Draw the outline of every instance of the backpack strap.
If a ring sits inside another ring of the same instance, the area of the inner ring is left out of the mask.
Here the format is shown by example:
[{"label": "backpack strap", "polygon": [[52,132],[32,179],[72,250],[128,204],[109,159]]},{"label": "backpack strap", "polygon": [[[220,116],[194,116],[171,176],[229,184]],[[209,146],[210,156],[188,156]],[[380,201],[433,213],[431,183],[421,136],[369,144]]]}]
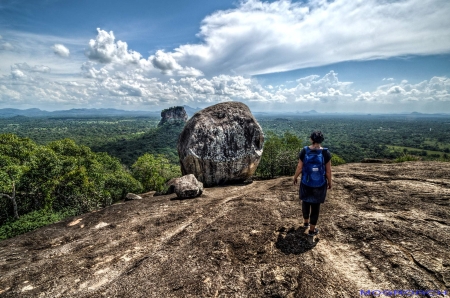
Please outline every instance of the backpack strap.
[{"label": "backpack strap", "polygon": [[322,149],[323,151],[322,152],[324,164],[325,166],[325,155],[328,151],[328,148],[324,148]]}]

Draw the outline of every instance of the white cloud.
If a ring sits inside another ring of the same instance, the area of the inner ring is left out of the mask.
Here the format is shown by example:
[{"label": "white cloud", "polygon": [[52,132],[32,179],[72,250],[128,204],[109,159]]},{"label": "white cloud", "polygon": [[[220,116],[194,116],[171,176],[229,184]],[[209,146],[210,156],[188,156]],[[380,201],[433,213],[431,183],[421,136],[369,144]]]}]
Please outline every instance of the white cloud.
[{"label": "white cloud", "polygon": [[15,69],[11,71],[12,78],[15,79],[21,79],[26,77],[24,73],[20,70],[19,69]]},{"label": "white cloud", "polygon": [[[450,79],[443,77],[432,77],[429,81],[425,81],[415,84],[410,84],[407,80],[403,80],[400,85],[395,85],[391,84],[378,87],[375,91],[371,92],[357,93],[357,100],[361,100],[389,104],[401,104],[405,102],[419,102],[423,104],[427,104],[431,102],[442,103],[442,107],[447,106],[450,101]],[[443,112],[442,111],[435,111],[437,112]],[[446,111],[447,109],[442,110]]]},{"label": "white cloud", "polygon": [[32,67],[30,66],[26,63],[17,63],[11,66],[11,68],[12,72],[14,70],[19,70],[29,72],[30,72],[49,73],[51,70],[48,66],[40,65],[36,65]]},{"label": "white cloud", "polygon": [[164,73],[171,73],[172,71],[182,69],[182,68],[175,60],[171,54],[166,54],[164,51],[158,50],[155,55],[151,56],[149,59],[154,67],[161,70]]},{"label": "white cloud", "polygon": [[[309,8],[303,3],[283,1],[269,3],[253,0],[244,2],[236,9],[214,13],[203,21],[201,30],[202,44],[182,46],[172,52],[157,51],[145,60],[140,53],[129,49],[126,42],[116,41],[113,33],[98,29],[98,35],[90,41],[82,59],[76,56],[76,50],[66,62],[71,64],[72,75],[58,76],[57,72],[62,72],[48,48],[55,51],[68,48],[56,42],[57,37],[46,37],[40,40],[36,34],[27,39],[25,34],[12,41],[19,51],[30,53],[26,59],[19,60],[0,59],[0,67],[9,62],[6,73],[0,74],[0,103],[9,105],[52,106],[56,103],[69,106],[98,107],[119,107],[125,105],[131,108],[139,108],[146,105],[187,104],[202,106],[229,100],[243,101],[251,106],[278,111],[307,110],[314,108],[320,111],[346,111],[351,108],[383,109],[386,105],[407,110],[413,105],[435,104],[434,109],[441,112],[450,100],[450,80],[444,77],[437,77],[413,85],[406,80],[385,78],[382,85],[374,90],[355,90],[352,82],[340,81],[337,73],[332,71],[322,76],[313,74],[300,78],[285,85],[261,84],[255,79],[245,74],[277,70],[284,70],[302,66],[348,59],[347,51],[357,59],[371,59],[358,56],[367,50],[349,35],[344,34],[350,25],[343,21],[342,28],[333,28],[330,33],[326,29],[340,19],[340,14],[331,16],[330,12],[339,12],[345,9],[337,4],[357,5],[344,0],[308,2]],[[405,0],[401,2],[380,2],[369,0],[358,4],[365,13],[369,4],[375,9],[372,14],[381,18],[379,10],[385,11],[385,5],[420,5],[412,0]],[[377,58],[384,48],[375,46],[372,52]],[[64,43],[80,50],[81,46],[75,47],[76,42],[62,39]],[[13,57],[14,52],[1,52],[4,57]],[[429,5],[439,1],[427,0]],[[354,15],[349,15],[350,19],[359,19]],[[396,41],[391,41],[391,46],[395,48]],[[424,11],[425,16],[434,12]],[[313,23],[319,28],[314,32]],[[34,60],[35,52],[39,58]],[[72,70],[76,64],[76,73]],[[323,21],[317,23],[317,18]]]},{"label": "white cloud", "polygon": [[[127,43],[119,40],[116,43],[113,31],[107,32],[97,28],[98,34],[95,40],[91,39],[89,43],[89,48],[84,52],[90,61],[83,64],[82,69],[87,77],[97,78],[108,73],[112,72],[117,76],[121,72],[132,69],[138,69],[156,75],[158,70],[162,75],[187,76],[192,77],[203,76],[203,72],[193,67],[183,67],[177,62],[172,54],[159,50],[147,59],[143,59],[141,54],[135,51],[128,49]],[[102,63],[99,65],[95,62]]]},{"label": "white cloud", "polygon": [[159,69],[162,74],[168,75],[172,75],[194,77],[203,76],[203,73],[199,70],[192,67],[181,67],[175,59],[172,54],[163,52],[165,51],[158,50],[155,54],[149,57],[148,61],[150,61],[154,68]]},{"label": "white cloud", "polygon": [[68,57],[70,54],[70,52],[68,48],[61,44],[54,44],[52,47],[53,50],[55,54],[61,57]]},{"label": "white cloud", "polygon": [[122,68],[118,69],[110,65],[97,69],[94,62],[86,62],[84,67],[89,79],[74,81],[55,81],[35,71],[39,67],[32,67],[26,64],[15,64],[11,69],[11,75],[0,77],[0,102],[10,104],[48,105],[61,104],[70,106],[97,107],[101,106],[139,108],[146,105],[178,105],[182,104],[204,106],[224,101],[234,100],[246,103],[250,106],[265,110],[270,106],[272,111],[287,111],[316,109],[323,112],[338,112],[364,109],[373,112],[386,110],[387,106],[397,109],[409,110],[412,105],[428,105],[436,103],[439,111],[450,102],[450,79],[443,77],[437,77],[416,84],[404,83],[383,85],[372,91],[364,91],[354,90],[351,82],[340,82],[337,73],[331,71],[323,76],[313,75],[297,79],[297,85],[291,88],[280,86],[272,87],[260,85],[257,80],[241,76],[221,75],[210,78],[184,77],[177,79],[170,77],[154,78],[152,74],[137,66],[131,69]]},{"label": "white cloud", "polygon": [[333,71],[331,71],[321,78],[317,75],[312,75],[296,80],[298,84],[292,88],[285,88],[277,90],[275,94],[285,97],[287,101],[302,102],[326,102],[340,100],[340,99],[352,96],[350,87],[352,83],[350,82],[340,82],[338,78],[338,74]]},{"label": "white cloud", "polygon": [[262,2],[258,0],[242,1],[238,8],[213,13],[204,19],[198,36],[202,39],[202,43],[182,45],[169,54],[179,63],[201,69],[207,75],[222,73],[246,74],[250,75],[283,71],[353,60],[366,60],[407,55],[421,55],[445,53],[450,52],[450,7],[447,0],[418,0],[386,1],[376,0],[360,1],[348,0],[296,2],[285,0],[270,2]]},{"label": "white cloud", "polygon": [[[79,72],[80,66],[87,58],[82,54],[82,50],[86,47],[86,38],[71,38],[41,34],[36,34],[10,30],[2,31],[3,41],[11,43],[15,48],[11,51],[0,51],[0,76],[5,75],[10,75],[10,66],[16,63],[21,63],[25,62],[31,65],[44,65],[51,68],[51,72],[55,77],[59,74],[64,74],[63,79],[68,79],[68,74],[79,76]],[[59,59],[55,59],[52,48],[56,44],[63,44],[68,47],[77,51],[78,53],[71,54],[71,59],[67,59],[63,64]]]},{"label": "white cloud", "polygon": [[109,33],[97,27],[98,34],[95,40],[91,39],[89,42],[89,46],[85,53],[90,60],[97,61],[101,63],[111,63],[111,62],[123,64],[137,64],[141,58],[141,56],[138,52],[134,51],[128,50],[128,46],[126,42],[119,41],[115,42],[115,37],[113,32],[111,30]]},{"label": "white cloud", "polygon": [[6,43],[2,43],[0,46],[0,48],[1,50],[10,51],[14,50],[14,46],[8,42],[4,42]]}]

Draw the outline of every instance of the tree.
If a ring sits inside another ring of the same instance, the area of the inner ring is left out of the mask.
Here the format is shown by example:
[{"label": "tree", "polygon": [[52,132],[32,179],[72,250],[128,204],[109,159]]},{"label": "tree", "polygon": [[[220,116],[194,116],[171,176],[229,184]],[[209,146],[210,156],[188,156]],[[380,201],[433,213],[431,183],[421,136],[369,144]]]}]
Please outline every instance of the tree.
[{"label": "tree", "polygon": [[264,178],[273,178],[278,175],[289,175],[294,174],[298,159],[298,154],[301,150],[303,141],[295,135],[289,132],[285,132],[281,138],[274,133],[270,131],[266,135],[266,140],[264,144],[263,153],[260,163],[257,170],[256,174]]},{"label": "tree", "polygon": [[163,155],[154,155],[146,153],[142,156],[138,158],[136,162],[132,165],[132,169],[133,175],[137,180],[141,182],[145,191],[155,190],[160,192],[165,191],[165,183],[169,180],[173,178],[181,176],[181,171],[178,165],[171,164],[167,158]]},{"label": "tree", "polygon": [[20,185],[23,175],[28,169],[28,164],[33,151],[36,146],[30,139],[21,139],[12,134],[0,134],[0,197],[5,197],[9,199],[13,206],[13,215],[15,219],[19,218],[17,201],[16,198],[18,185]]}]

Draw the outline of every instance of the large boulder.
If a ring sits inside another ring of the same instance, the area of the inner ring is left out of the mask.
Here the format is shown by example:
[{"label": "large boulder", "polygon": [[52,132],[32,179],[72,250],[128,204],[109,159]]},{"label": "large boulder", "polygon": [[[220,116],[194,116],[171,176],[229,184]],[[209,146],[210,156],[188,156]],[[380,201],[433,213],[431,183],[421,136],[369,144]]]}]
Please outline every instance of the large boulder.
[{"label": "large boulder", "polygon": [[260,161],[263,149],[264,136],[261,127],[251,113],[250,109],[244,104],[239,102],[226,102],[214,105],[197,112],[186,124],[180,136],[178,144],[178,151],[183,175],[193,174],[207,187],[218,185],[243,182],[249,179],[254,173]]}]

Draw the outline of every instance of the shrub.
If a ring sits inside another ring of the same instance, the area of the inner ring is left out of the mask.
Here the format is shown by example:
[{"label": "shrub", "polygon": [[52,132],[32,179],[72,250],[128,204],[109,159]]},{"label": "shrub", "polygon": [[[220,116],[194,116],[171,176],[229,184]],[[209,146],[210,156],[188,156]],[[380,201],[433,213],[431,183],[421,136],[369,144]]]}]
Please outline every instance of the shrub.
[{"label": "shrub", "polygon": [[22,216],[16,220],[12,220],[8,221],[0,227],[0,240],[8,239],[27,232],[34,230],[43,226],[57,222],[62,220],[68,217],[77,215],[77,212],[74,210],[66,210],[58,212],[49,212],[43,209],[44,210],[34,211]]},{"label": "shrub", "polygon": [[142,185],[145,191],[149,191],[154,190],[160,192],[164,192],[166,189],[166,182],[171,179],[177,177],[181,176],[180,166],[172,164],[165,156],[161,155],[153,155],[148,153],[138,158],[138,159],[132,166],[133,175]]},{"label": "shrub", "polygon": [[414,161],[418,161],[422,159],[420,157],[408,154],[405,154],[395,159],[394,162],[400,163],[398,162]]},{"label": "shrub", "polygon": [[339,165],[344,164],[346,163],[344,159],[339,156],[335,154],[332,154],[331,162],[332,166],[336,166]]}]

